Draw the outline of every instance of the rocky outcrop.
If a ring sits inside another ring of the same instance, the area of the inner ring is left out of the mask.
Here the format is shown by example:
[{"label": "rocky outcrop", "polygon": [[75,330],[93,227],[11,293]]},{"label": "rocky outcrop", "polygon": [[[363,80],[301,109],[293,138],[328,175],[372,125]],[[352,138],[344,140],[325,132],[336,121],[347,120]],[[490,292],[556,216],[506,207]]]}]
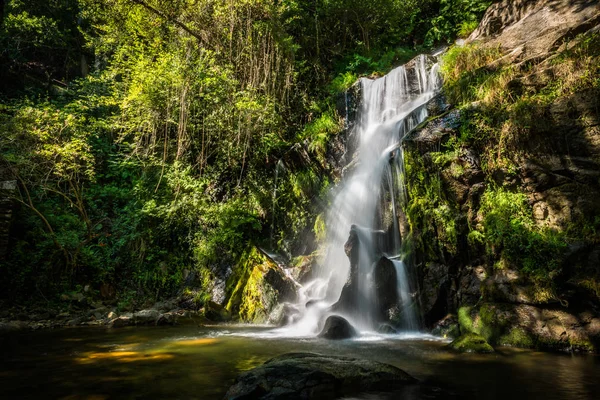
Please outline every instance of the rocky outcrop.
[{"label": "rocky outcrop", "polygon": [[416,380],[403,371],[393,366],[367,360],[307,353],[290,353],[271,359],[261,366],[240,375],[224,397],[229,400],[242,399],[332,399],[351,394],[373,392],[387,392],[407,386],[417,384]]},{"label": "rocky outcrop", "polygon": [[484,40],[489,47],[499,46],[508,52],[512,52],[509,57],[513,62],[517,59],[521,61],[535,59],[547,56],[549,52],[555,51],[568,40],[597,26],[600,22],[600,7],[597,0],[502,0],[492,5],[485,14],[478,28],[471,35],[467,41]]},{"label": "rocky outcrop", "polygon": [[[430,111],[431,118],[410,134],[405,141],[405,154],[415,172],[408,184],[419,185],[426,197],[417,210],[427,223],[412,218],[411,225],[419,247],[417,254],[422,312],[426,325],[440,335],[475,334],[491,345],[507,345],[558,350],[600,351],[597,322],[600,317],[600,274],[597,268],[600,258],[596,221],[600,211],[600,116],[600,94],[597,86],[577,77],[597,74],[594,63],[576,70],[579,63],[598,57],[598,33],[600,29],[600,4],[591,0],[501,0],[493,4],[467,42],[476,44],[472,49],[491,49],[496,58],[472,73],[464,73],[470,90],[494,90],[496,84],[510,100],[502,108],[480,96],[475,102],[455,107],[438,100],[442,107]],[[504,232],[490,232],[490,209],[483,210],[482,197],[499,189],[523,195],[529,238],[517,245],[518,215]],[[548,252],[540,245],[557,240],[554,260],[538,254]],[[555,90],[553,85],[563,81],[585,82],[581,85]],[[506,84],[494,80],[503,74],[499,71],[511,71]],[[503,241],[488,240],[482,234],[503,236]],[[506,249],[513,239],[513,256],[507,256]],[[491,121],[500,116],[507,125]],[[485,85],[478,87],[477,79],[487,80]],[[518,253],[535,254],[527,260]]]},{"label": "rocky outcrop", "polygon": [[269,321],[270,316],[275,310],[278,304],[296,301],[298,284],[292,279],[292,274],[285,271],[283,266],[278,264],[259,249],[253,247],[248,250],[229,278],[227,285],[229,289],[227,293],[226,300],[223,304],[224,308],[232,317],[244,322],[265,323]]},{"label": "rocky outcrop", "polygon": [[564,308],[557,307],[553,308],[519,304],[497,303],[485,303],[478,307],[464,307],[459,310],[459,318],[462,332],[468,332],[480,335],[491,344],[521,347],[532,347],[550,350],[588,351],[596,351],[600,344],[600,317],[592,311],[574,312]]},{"label": "rocky outcrop", "polygon": [[376,322],[380,322],[389,321],[391,316],[398,312],[399,304],[400,300],[398,295],[397,278],[397,273],[394,264],[387,257],[381,257],[375,264],[372,271],[373,287],[375,297],[376,315],[374,315]]}]

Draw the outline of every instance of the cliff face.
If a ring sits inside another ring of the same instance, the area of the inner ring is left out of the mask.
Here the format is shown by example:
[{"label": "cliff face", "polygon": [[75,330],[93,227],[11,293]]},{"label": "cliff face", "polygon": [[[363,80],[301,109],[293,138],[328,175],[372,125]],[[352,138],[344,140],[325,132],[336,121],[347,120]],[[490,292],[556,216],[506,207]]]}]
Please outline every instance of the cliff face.
[{"label": "cliff face", "polygon": [[483,336],[491,343],[545,348],[596,351],[600,349],[600,61],[600,7],[597,1],[571,0],[505,1],[492,5],[463,48],[452,48],[444,58],[445,97],[450,106],[443,113],[415,132],[405,144],[409,193],[408,218],[416,241],[421,283],[421,302],[425,323],[439,332],[474,332]]}]

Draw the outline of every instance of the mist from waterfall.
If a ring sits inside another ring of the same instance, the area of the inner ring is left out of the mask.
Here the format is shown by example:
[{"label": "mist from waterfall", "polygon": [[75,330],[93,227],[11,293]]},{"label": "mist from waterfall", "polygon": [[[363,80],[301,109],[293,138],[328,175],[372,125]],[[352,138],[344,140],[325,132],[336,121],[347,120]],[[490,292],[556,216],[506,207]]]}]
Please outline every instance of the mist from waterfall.
[{"label": "mist from waterfall", "polygon": [[[414,304],[414,285],[410,284],[410,278],[401,249],[402,240],[398,219],[398,207],[402,207],[406,198],[401,141],[406,134],[427,118],[426,103],[435,95],[440,85],[438,66],[428,56],[420,56],[405,66],[398,67],[385,76],[377,79],[361,78],[360,83],[360,106],[350,139],[355,141],[357,149],[347,173],[335,190],[332,203],[327,216],[327,241],[326,250],[315,279],[301,290],[299,307],[302,317],[286,330],[299,335],[309,335],[318,333],[324,320],[331,312],[330,307],[337,302],[349,275],[349,260],[344,248],[352,226],[359,232],[358,295],[356,310],[341,314],[362,332],[376,329],[372,316],[375,302],[371,279],[374,260],[384,254],[391,259],[396,269],[398,296],[402,304],[401,314],[403,330],[412,331],[418,330],[419,326]],[[384,229],[381,219],[382,208],[387,207],[393,217],[391,227],[385,233],[388,244],[382,253],[379,243],[374,243],[372,232]]]}]

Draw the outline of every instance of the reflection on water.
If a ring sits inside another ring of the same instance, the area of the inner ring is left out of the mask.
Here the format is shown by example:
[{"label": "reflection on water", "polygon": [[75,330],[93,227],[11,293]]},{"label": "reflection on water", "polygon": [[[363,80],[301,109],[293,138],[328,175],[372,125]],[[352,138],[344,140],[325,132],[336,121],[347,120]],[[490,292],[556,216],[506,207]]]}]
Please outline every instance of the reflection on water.
[{"label": "reflection on water", "polygon": [[440,386],[445,392],[456,393],[456,398],[489,399],[600,399],[600,360],[597,356],[543,353],[516,349],[502,349],[493,355],[455,354],[444,349],[447,342],[427,335],[404,336],[367,334],[357,340],[330,342],[315,338],[283,338],[267,328],[230,326],[204,328],[184,326],[172,328],[142,328],[115,330],[74,329],[22,334],[0,338],[3,357],[0,361],[0,399],[43,398],[70,399],[164,398],[173,399],[221,399],[239,372],[248,370],[280,354],[293,351],[307,351],[364,358],[393,364],[431,386],[415,387],[391,394],[361,394],[345,398],[362,400],[440,398],[433,391]]}]

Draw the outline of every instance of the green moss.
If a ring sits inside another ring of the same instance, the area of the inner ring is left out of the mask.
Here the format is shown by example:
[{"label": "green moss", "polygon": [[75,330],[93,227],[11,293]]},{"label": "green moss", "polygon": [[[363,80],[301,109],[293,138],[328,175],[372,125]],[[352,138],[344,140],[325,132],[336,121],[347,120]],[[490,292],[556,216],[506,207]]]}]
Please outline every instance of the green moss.
[{"label": "green moss", "polygon": [[460,329],[463,334],[465,333],[474,332],[474,327],[473,320],[471,317],[471,313],[472,307],[467,306],[459,307],[458,314],[458,318]]},{"label": "green moss", "polygon": [[535,341],[526,331],[521,328],[512,328],[508,334],[501,336],[498,340],[498,344],[502,345],[527,348],[531,348],[535,347]]},{"label": "green moss", "polygon": [[502,313],[497,312],[497,305],[483,304],[480,308],[478,321],[477,332],[485,338],[489,342],[494,344],[498,343],[498,339],[506,329],[509,323],[510,322],[502,317]]},{"label": "green moss", "polygon": [[577,351],[588,352],[596,352],[596,347],[591,341],[583,339],[570,339],[570,344],[573,350]]},{"label": "green moss", "polygon": [[244,322],[259,323],[266,322],[267,315],[266,304],[276,296],[264,282],[265,271],[262,270],[261,266],[256,266],[251,273],[249,278],[245,286],[243,294],[242,302],[240,306],[239,314],[240,320]]},{"label": "green moss", "polygon": [[240,258],[234,267],[232,275],[229,278],[226,285],[226,293],[228,300],[227,304],[225,308],[233,314],[237,313],[242,302],[245,288],[254,267],[255,266],[263,262],[262,258],[265,257],[254,247],[250,247],[243,252]]},{"label": "green moss", "polygon": [[486,341],[483,337],[474,333],[466,333],[453,341],[449,346],[452,349],[460,352],[477,353],[491,353],[495,351]]},{"label": "green moss", "polygon": [[240,321],[244,322],[261,323],[266,322],[269,311],[276,302],[277,298],[277,293],[264,279],[269,270],[277,267],[255,247],[251,247],[244,252],[234,269],[234,272],[228,281],[227,287],[228,301],[225,309],[233,315],[238,317]]}]

